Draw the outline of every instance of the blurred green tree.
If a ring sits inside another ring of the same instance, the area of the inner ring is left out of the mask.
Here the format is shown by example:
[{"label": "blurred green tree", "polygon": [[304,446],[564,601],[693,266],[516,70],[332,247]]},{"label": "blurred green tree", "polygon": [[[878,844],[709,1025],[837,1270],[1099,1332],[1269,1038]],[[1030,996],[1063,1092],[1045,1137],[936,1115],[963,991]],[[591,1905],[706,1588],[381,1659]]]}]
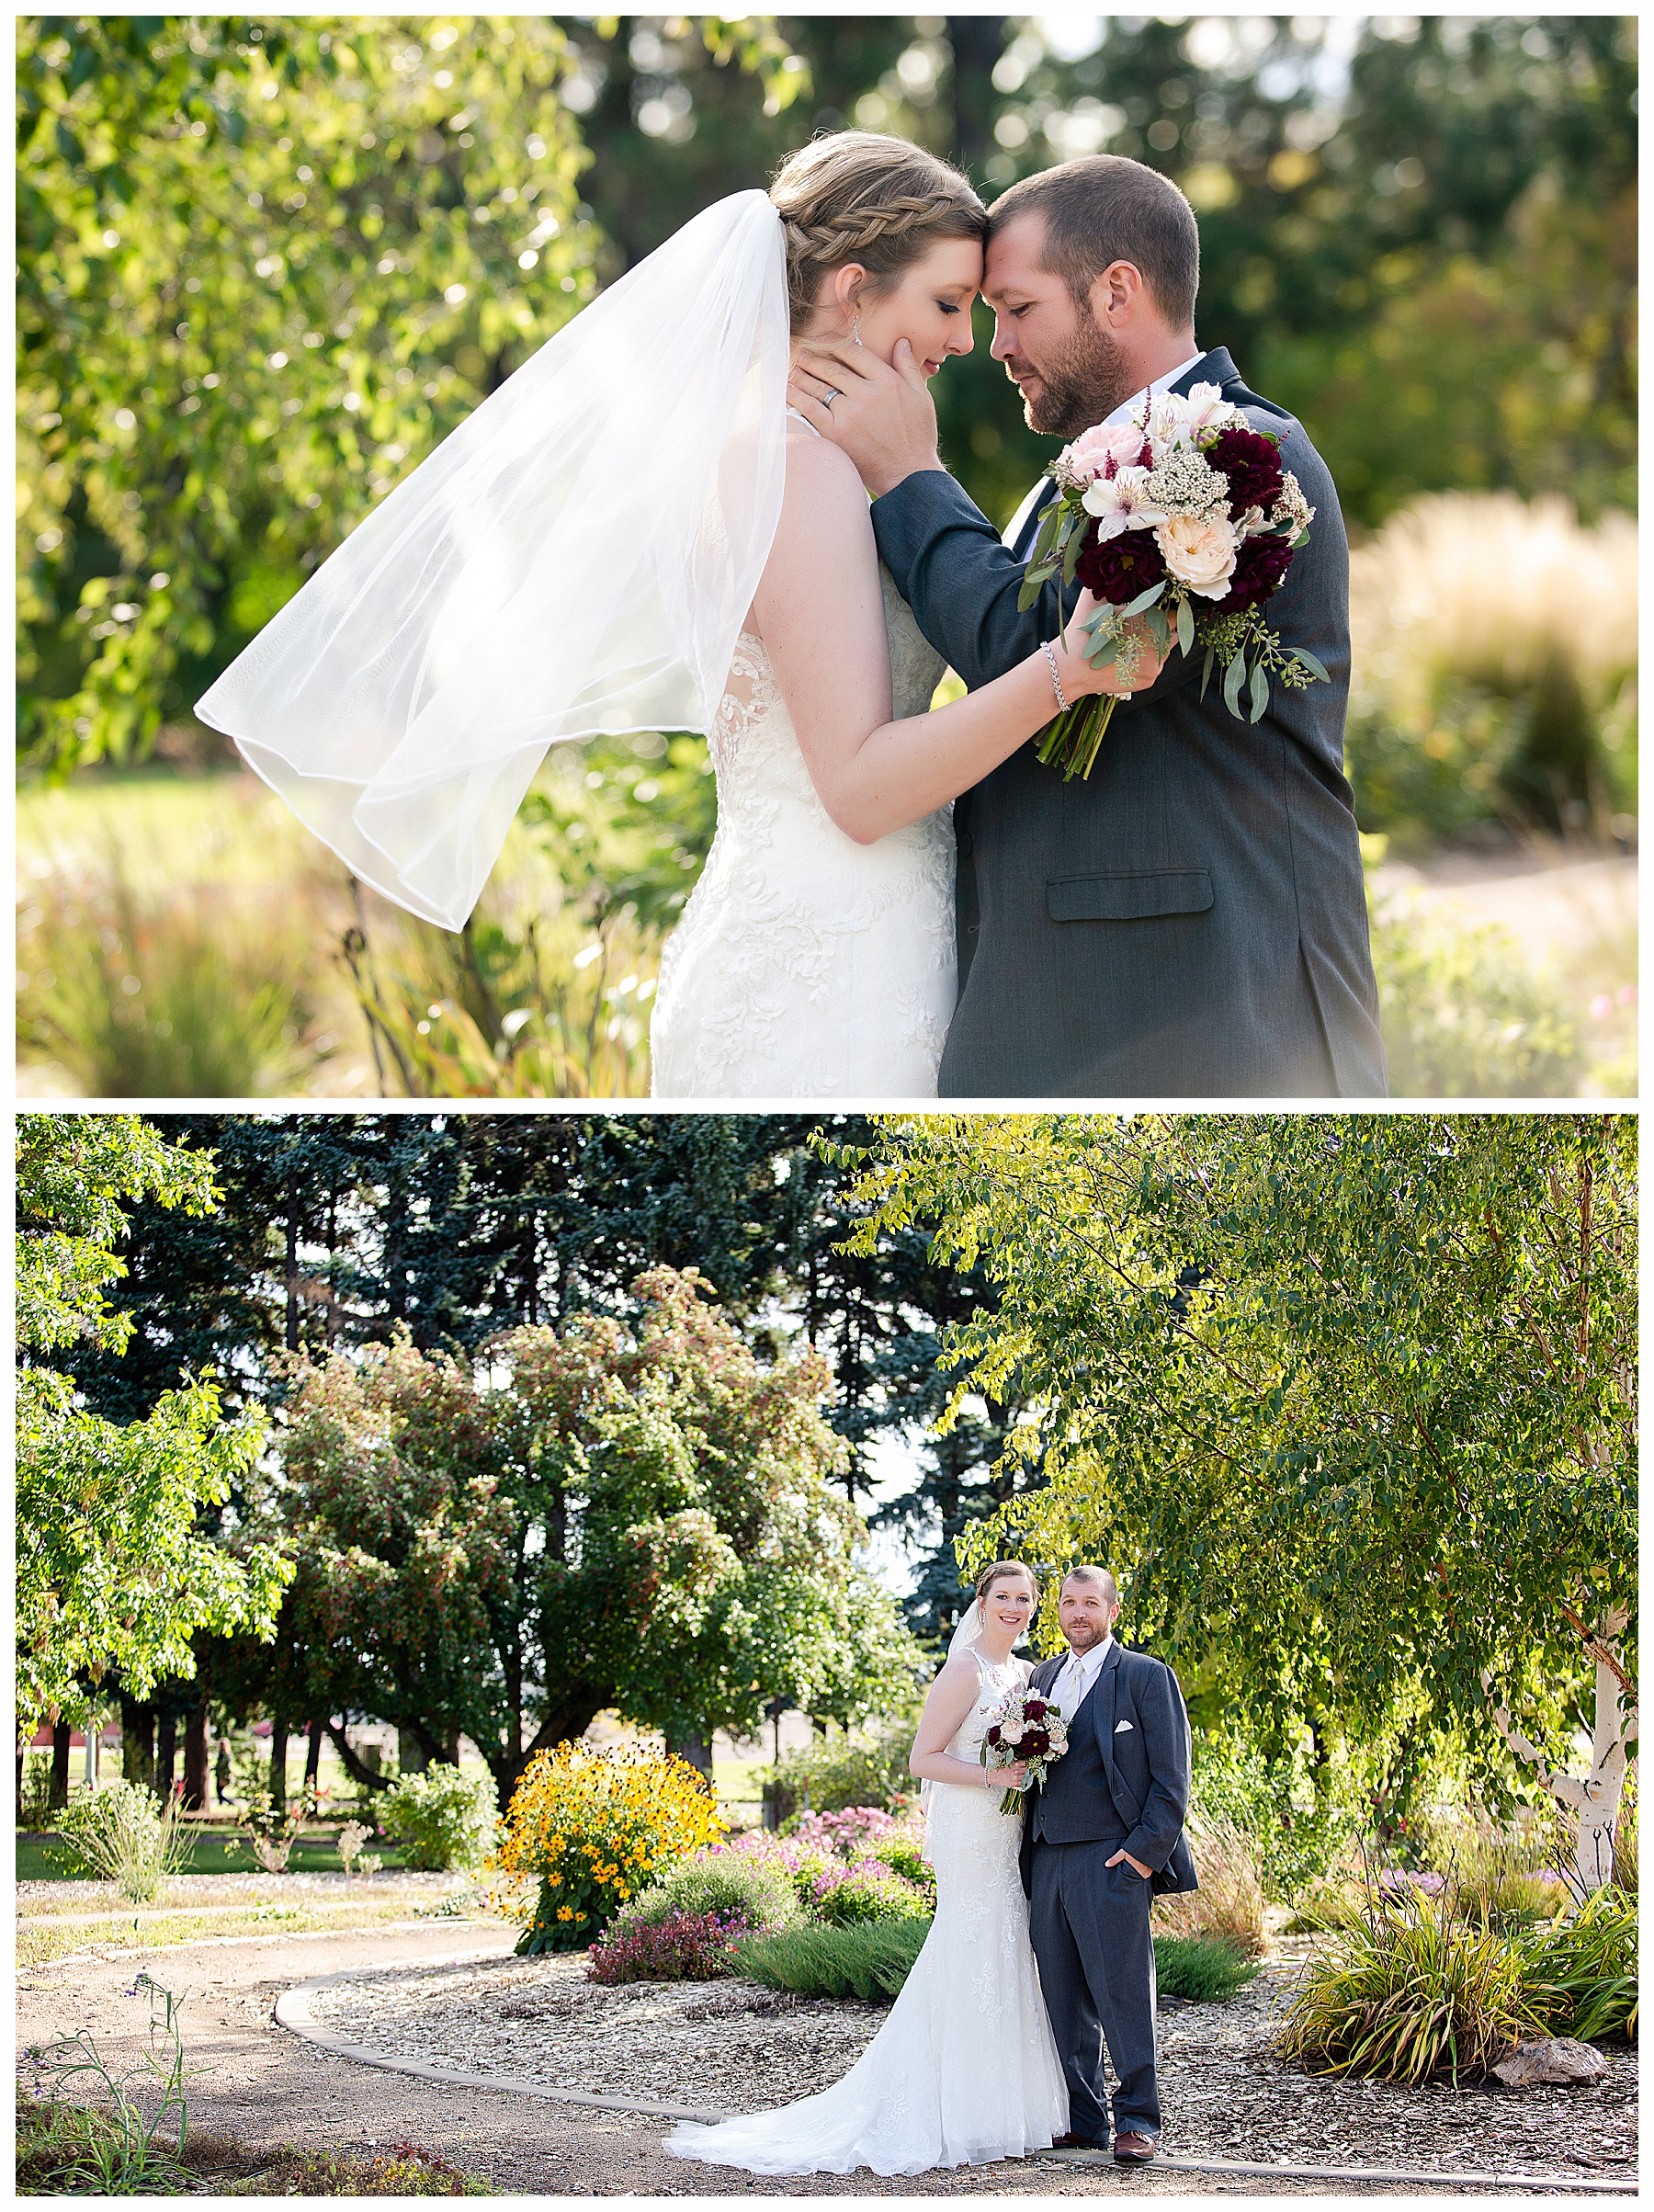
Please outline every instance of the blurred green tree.
[{"label": "blurred green tree", "polygon": [[51,771],[144,752],[381,495],[592,293],[595,231],[580,213],[574,182],[585,158],[558,87],[573,64],[563,32],[549,18],[108,17],[24,19],[19,25],[19,363],[24,766]]}]

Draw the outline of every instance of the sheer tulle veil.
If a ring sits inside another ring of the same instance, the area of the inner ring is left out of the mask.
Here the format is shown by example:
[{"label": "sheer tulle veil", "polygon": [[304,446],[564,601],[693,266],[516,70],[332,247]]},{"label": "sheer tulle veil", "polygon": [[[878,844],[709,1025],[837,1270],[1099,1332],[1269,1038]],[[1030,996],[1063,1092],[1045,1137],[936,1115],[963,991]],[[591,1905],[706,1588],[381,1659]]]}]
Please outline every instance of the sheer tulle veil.
[{"label": "sheer tulle veil", "polygon": [[203,697],[197,713],[232,738],[248,762],[363,880],[419,915],[453,929],[469,916],[549,745],[602,732],[711,729],[734,649],[778,523],[784,480],[788,317],[783,225],[765,193],[749,189],[713,205],[599,296],[515,373],[363,521]]},{"label": "sheer tulle veil", "polygon": [[[982,1630],[983,1619],[980,1599],[974,1598],[962,1614],[950,1639],[946,1659],[950,1661],[976,1646]],[[928,1862],[930,1857],[929,1825],[936,1786],[928,1779],[921,1779],[920,1805],[924,1834],[920,1855]]]}]

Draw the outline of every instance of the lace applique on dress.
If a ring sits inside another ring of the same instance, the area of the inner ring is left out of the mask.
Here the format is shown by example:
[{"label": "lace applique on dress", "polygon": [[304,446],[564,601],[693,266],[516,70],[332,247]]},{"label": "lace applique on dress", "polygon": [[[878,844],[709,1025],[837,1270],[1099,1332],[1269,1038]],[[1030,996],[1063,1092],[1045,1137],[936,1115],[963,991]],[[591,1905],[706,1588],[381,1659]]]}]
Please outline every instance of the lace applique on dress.
[{"label": "lace applique on dress", "polygon": [[[718,831],[701,879],[664,950],[651,1031],[654,1096],[712,1098],[932,1097],[956,991],[953,904],[954,850],[950,807],[869,845],[859,845],[833,823],[817,795],[762,639],[741,631],[708,745],[718,782]],[[942,665],[881,568],[896,716],[925,712]]]}]

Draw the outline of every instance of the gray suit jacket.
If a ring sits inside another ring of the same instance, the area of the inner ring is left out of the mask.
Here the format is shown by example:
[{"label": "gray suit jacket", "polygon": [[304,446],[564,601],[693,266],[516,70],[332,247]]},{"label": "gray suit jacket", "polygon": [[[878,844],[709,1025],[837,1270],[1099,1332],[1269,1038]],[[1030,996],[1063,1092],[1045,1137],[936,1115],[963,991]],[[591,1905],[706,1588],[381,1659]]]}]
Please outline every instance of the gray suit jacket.
[{"label": "gray suit jacket", "polygon": [[[1257,725],[1229,716],[1216,678],[1200,704],[1201,652],[1173,656],[1153,686],[1116,710],[1089,780],[1066,783],[1025,745],[955,804],[959,995],[940,1070],[943,1096],[1382,1096],[1386,1084],[1356,825],[1342,758],[1349,676],[1347,548],[1334,483],[1300,424],[1244,387],[1226,350],[1209,351],[1179,385],[1215,380],[1256,426],[1274,430],[1316,514],[1309,540],[1265,611],[1272,629],[1320,659],[1332,679],[1295,693],[1273,684],[1270,708]],[[925,635],[973,690],[1015,664],[1058,630],[1056,585],[1025,615],[1015,606],[1037,523],[1032,513],[1013,550],[946,472],[911,475],[871,505],[878,550]]]},{"label": "gray suit jacket", "polygon": [[[1109,1805],[1099,1809],[1098,1835],[1112,1835],[1119,1824],[1126,1830],[1122,1849],[1150,1870],[1155,1893],[1195,1889],[1199,1885],[1184,1830],[1191,1787],[1191,1732],[1181,1689],[1171,1668],[1149,1654],[1127,1650],[1116,1642],[1109,1650],[1092,1689],[1070,1724],[1071,1748],[1076,1728],[1091,1728],[1103,1763]],[[1027,1792],[1020,1861],[1025,1889],[1031,1897],[1037,1792]],[[1030,1689],[1048,1696],[1066,1658],[1066,1652],[1041,1662],[1030,1678]],[[1046,1788],[1060,1787],[1064,1760],[1057,1761]]]}]

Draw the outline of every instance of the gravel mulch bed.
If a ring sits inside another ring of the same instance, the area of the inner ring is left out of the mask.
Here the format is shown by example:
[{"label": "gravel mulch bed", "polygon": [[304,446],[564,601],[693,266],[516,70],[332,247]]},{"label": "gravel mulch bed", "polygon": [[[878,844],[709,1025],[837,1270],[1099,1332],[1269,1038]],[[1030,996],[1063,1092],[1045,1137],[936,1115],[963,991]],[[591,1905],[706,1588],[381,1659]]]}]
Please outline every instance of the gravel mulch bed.
[{"label": "gravel mulch bed", "polygon": [[[752,2112],[814,2093],[839,2078],[878,2032],[885,2008],[849,2001],[804,2000],[743,1981],[599,1987],[585,1980],[582,1958],[563,1957],[402,1970],[340,1982],[312,2000],[317,2025],[377,2052],[538,2083],[712,2110]],[[1634,2169],[1637,2145],[1637,2059],[1634,2050],[1609,2046],[1609,2074],[1592,2087],[1509,2092],[1498,2083],[1409,2089],[1388,2083],[1311,2078],[1272,2056],[1268,2040],[1295,1968],[1276,1965],[1227,2004],[1161,2002],[1160,2073],[1166,2152],[1181,2157],[1519,2176],[1569,2171],[1619,2178]]]}]

